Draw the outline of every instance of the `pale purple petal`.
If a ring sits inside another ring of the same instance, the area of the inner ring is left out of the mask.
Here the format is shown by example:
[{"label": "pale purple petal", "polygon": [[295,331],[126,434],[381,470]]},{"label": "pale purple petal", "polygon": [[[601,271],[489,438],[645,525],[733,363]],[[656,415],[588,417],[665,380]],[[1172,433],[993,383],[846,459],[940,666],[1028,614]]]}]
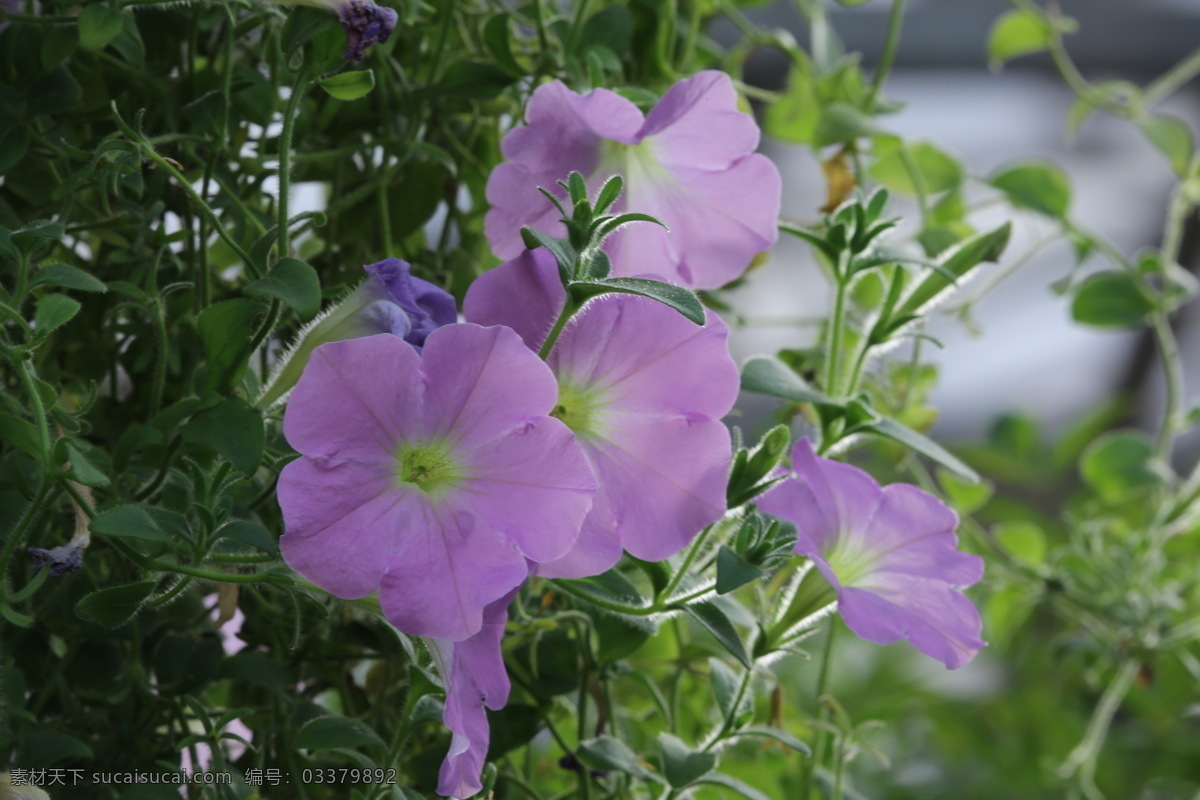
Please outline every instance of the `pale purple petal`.
[{"label": "pale purple petal", "polygon": [[471,514],[419,499],[417,513],[402,535],[393,538],[393,556],[381,579],[379,594],[382,609],[390,622],[405,633],[456,641],[466,639],[481,630],[484,608],[521,584],[528,575],[528,564],[515,545],[506,541],[502,535]]},{"label": "pale purple petal", "polygon": [[862,638],[882,645],[905,639],[923,653],[942,662],[950,669],[958,668],[970,661],[985,644],[980,637],[982,624],[978,611],[966,596],[939,580],[884,573],[872,576],[873,583],[862,587],[845,587],[839,591],[839,611],[849,628]]},{"label": "pale purple petal", "polygon": [[[584,447],[592,461],[606,502],[596,513],[598,518],[593,524],[618,531],[625,550],[644,561],[659,561],[677,553],[705,526],[721,518],[724,513],[731,444],[728,429],[719,421],[694,422],[684,419],[635,414],[613,415],[610,432],[603,437],[584,441]],[[581,542],[589,532],[586,528],[581,534]],[[608,519],[598,516],[607,511]]]},{"label": "pale purple petal", "polygon": [[[618,527],[618,514],[613,508],[607,484],[601,482],[593,500],[592,509],[584,521],[576,545],[561,558],[538,565],[532,570],[535,574],[548,578],[579,578],[602,574],[616,565],[622,556],[621,531]],[[599,474],[599,459],[592,458]]]},{"label": "pale purple petal", "polygon": [[396,492],[394,477],[376,464],[350,461],[332,463],[302,457],[288,464],[281,473],[277,490],[286,532],[280,537],[279,544],[283,558],[293,569],[335,596],[351,599],[365,596],[375,591],[384,572],[396,554],[396,542],[414,521],[413,515],[419,511],[412,500]]},{"label": "pale purple petal", "polygon": [[853,466],[817,457],[807,439],[800,440],[793,450],[793,469],[796,475],[758,500],[759,509],[796,523],[799,532],[794,551],[810,557],[823,576],[838,590],[839,609],[847,625],[862,638],[882,644],[908,639],[917,649],[953,668],[966,664],[983,645],[979,613],[960,589],[976,583],[983,575],[983,560],[957,550],[957,515],[935,497],[912,485],[894,484],[882,489],[869,474]]},{"label": "pale purple petal", "polygon": [[488,185],[489,210],[485,231],[494,252],[501,258],[513,258],[522,250],[519,227],[529,226],[558,237],[564,234],[555,209],[535,191],[539,185],[564,196],[554,184],[575,170],[584,175],[590,192],[596,192],[606,179],[618,171],[625,177],[625,193],[612,210],[630,210],[658,216],[670,230],[644,223],[628,225],[606,242],[616,276],[631,276],[649,272],[695,288],[716,288],[738,277],[757,254],[775,242],[782,187],[778,171],[766,157],[752,154],[760,136],[753,117],[738,110],[737,95],[728,76],[718,72],[703,72],[672,87],[643,121],[633,105],[602,89],[580,97],[556,82],[537,89],[525,125],[507,133],[501,149],[509,160],[494,169]]},{"label": "pale purple petal", "polygon": [[463,304],[463,312],[467,321],[484,326],[503,325],[514,329],[528,347],[536,351],[544,341],[564,303],[565,295],[554,258],[545,248],[522,251],[519,256],[486,272],[474,281],[468,289]]},{"label": "pale purple petal", "polygon": [[439,328],[425,341],[423,367],[429,377],[425,394],[423,435],[451,436],[462,446],[469,447],[488,442],[505,432],[552,411],[557,397],[557,385],[551,370],[528,349],[512,329],[499,326],[484,328],[471,324],[458,324]]},{"label": "pale purple petal", "polygon": [[562,383],[591,386],[604,392],[609,399],[609,408],[632,412],[678,416],[696,420],[718,419],[728,413],[735,403],[739,388],[739,370],[728,351],[728,329],[721,319],[709,310],[705,326],[696,325],[673,309],[647,298],[625,295],[610,295],[591,301],[562,334],[548,360]]},{"label": "pale purple petal", "polygon": [[698,289],[715,289],[739,277],[758,253],[768,250],[776,241],[782,182],[775,164],[762,155],[748,155],[721,171],[705,171],[686,166],[670,166],[670,177],[657,182],[630,180],[624,207],[659,218],[669,230],[650,224],[629,224],[617,232],[604,244],[614,264],[613,275],[630,276],[651,268],[668,279]]},{"label": "pale purple petal", "polygon": [[722,72],[709,70],[679,82],[666,92],[647,116],[640,133],[642,140],[651,143],[654,152],[661,164],[708,171],[727,169],[736,159],[754,152],[761,135],[753,117],[738,108],[738,95],[729,76]]},{"label": "pale purple petal", "polygon": [[472,477],[464,487],[461,506],[487,521],[506,539],[515,543],[526,558],[536,562],[549,561],[563,556],[575,543],[581,525],[591,506],[597,483],[594,473],[570,429],[556,419],[544,418],[513,429],[490,442],[477,446],[467,458],[467,468]]},{"label": "pale purple petal", "polygon": [[533,94],[526,110],[526,125],[509,132],[502,141],[502,152],[508,160],[493,169],[487,188],[487,198],[491,208],[485,219],[485,230],[493,251],[500,258],[511,259],[524,249],[519,229],[525,225],[554,235],[562,235],[564,228],[557,220],[560,215],[550,202],[537,191],[540,186],[562,197],[566,194],[556,185],[574,170],[589,176],[602,161],[606,141],[634,143],[644,117],[633,103],[606,89],[597,89],[585,95],[573,93],[558,81],[541,85]]},{"label": "pale purple petal", "polygon": [[510,686],[501,650],[508,605],[519,591],[519,587],[487,607],[483,613],[483,622],[480,631],[464,641],[453,643],[433,641],[445,670],[443,674],[446,690],[444,721],[453,734],[450,749],[439,772],[438,794],[464,800],[482,791],[481,774],[488,750],[490,732],[485,708],[499,711],[507,702]]},{"label": "pale purple petal", "polygon": [[403,340],[391,335],[382,334],[364,338],[323,344],[314,351],[290,398],[283,426],[284,434],[291,445],[306,456],[337,461],[350,459],[382,462],[390,460],[393,446],[411,429],[394,410],[399,407],[420,407],[420,356]]}]

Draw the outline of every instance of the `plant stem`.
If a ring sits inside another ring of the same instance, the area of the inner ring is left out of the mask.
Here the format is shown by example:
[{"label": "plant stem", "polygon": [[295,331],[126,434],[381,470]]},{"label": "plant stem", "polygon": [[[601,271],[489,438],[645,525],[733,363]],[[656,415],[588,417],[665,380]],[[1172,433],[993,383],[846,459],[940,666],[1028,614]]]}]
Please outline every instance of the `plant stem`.
[{"label": "plant stem", "polygon": [[277,212],[278,236],[277,258],[283,259],[289,255],[290,246],[289,209],[291,152],[298,107],[309,82],[310,66],[306,63],[302,68],[285,107],[280,141],[278,177],[279,195]]},{"label": "plant stem", "polygon": [[835,268],[835,290],[834,305],[829,325],[825,358],[825,391],[832,397],[839,398],[838,379],[838,366],[841,354],[842,340],[848,279],[845,276],[847,255],[844,251]]},{"label": "plant stem", "polygon": [[6,577],[8,561],[16,547],[23,539],[28,529],[36,519],[51,488],[50,482],[43,479],[33,498],[9,533],[2,552],[0,552],[0,590],[7,594],[7,582]]},{"label": "plant stem", "polygon": [[578,308],[568,295],[560,314],[538,352],[539,358],[545,360],[551,352],[565,325]]},{"label": "plant stem", "polygon": [[876,70],[867,96],[863,104],[863,109],[868,113],[874,113],[874,104],[891,69],[898,47],[904,11],[905,0],[893,0],[888,20],[883,49],[879,65]]},{"label": "plant stem", "polygon": [[1151,106],[1165,99],[1193,78],[1200,73],[1200,49],[1197,49],[1176,65],[1146,87],[1143,95],[1143,99],[1146,106]]},{"label": "plant stem", "polygon": [[1102,695],[1094,710],[1083,739],[1067,758],[1059,770],[1059,775],[1065,779],[1077,774],[1084,794],[1091,800],[1100,800],[1102,796],[1093,781],[1097,759],[1108,733],[1114,714],[1130,689],[1139,670],[1139,663],[1134,659],[1130,658],[1123,661],[1112,681]]},{"label": "plant stem", "polygon": [[[823,651],[816,689],[817,718],[823,724],[828,720],[828,710],[820,699],[826,694],[831,656],[833,650],[836,630],[836,619],[831,619]],[[828,735],[821,726],[817,731],[813,755],[807,763],[807,775],[802,800],[808,800],[812,797],[816,782],[817,770],[824,758]]]}]

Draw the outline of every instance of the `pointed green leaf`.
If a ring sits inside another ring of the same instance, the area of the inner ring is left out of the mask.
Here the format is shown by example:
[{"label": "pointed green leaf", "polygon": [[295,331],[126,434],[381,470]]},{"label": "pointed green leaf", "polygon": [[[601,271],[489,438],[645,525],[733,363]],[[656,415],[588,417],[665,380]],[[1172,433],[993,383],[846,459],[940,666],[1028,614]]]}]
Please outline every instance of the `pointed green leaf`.
[{"label": "pointed green leaf", "polygon": [[82,619],[110,628],[121,626],[131,619],[154,590],[157,581],[148,580],[140,582],[106,588],[84,596],[75,604],[75,612]]},{"label": "pointed green leaf", "polygon": [[283,302],[294,310],[302,321],[309,321],[319,312],[321,303],[321,289],[319,279],[315,269],[305,262],[292,257],[286,257],[279,260],[264,277],[246,287],[246,293],[263,295],[275,298]]},{"label": "pointed green leaf", "polygon": [[304,749],[356,748],[366,746],[387,747],[381,738],[368,726],[360,720],[330,715],[316,718],[303,725],[297,732],[293,740],[293,747]]},{"label": "pointed green leaf", "polygon": [[935,269],[913,285],[893,310],[889,334],[903,326],[900,320],[909,320],[918,316],[955,287],[969,273],[981,263],[998,261],[1008,243],[1011,232],[1011,223],[1006,223],[996,229],[970,237],[940,256]]},{"label": "pointed green leaf", "polygon": [[1071,199],[1071,187],[1066,174],[1056,165],[1046,162],[1032,162],[1007,169],[992,177],[988,182],[994,187],[1002,191],[1013,205],[1029,209],[1060,220],[1065,218],[1069,210]]},{"label": "pointed green leaf", "polygon": [[79,29],[79,40],[82,47],[92,50],[99,50],[105,46],[121,32],[123,22],[121,12],[102,5],[87,5],[80,13],[77,18]]},{"label": "pointed green leaf", "polygon": [[34,287],[41,285],[54,286],[92,292],[106,292],[107,288],[103,282],[81,269],[66,264],[57,263],[43,266],[35,272],[30,285]]},{"label": "pointed green leaf", "polygon": [[168,541],[174,536],[185,535],[188,529],[186,519],[180,514],[168,510],[136,505],[125,505],[100,513],[91,521],[89,528],[93,534],[109,536],[137,538],[152,541]]},{"label": "pointed green leaf", "polygon": [[745,391],[777,397],[795,402],[801,402],[828,405],[838,405],[836,401],[813,388],[799,375],[780,360],[772,356],[758,356],[747,361],[742,370],[741,387]]},{"label": "pointed green leaf", "polygon": [[225,538],[257,548],[273,555],[278,555],[278,548],[276,540],[262,525],[250,520],[239,519],[228,523],[219,529],[216,535]]},{"label": "pointed green leaf", "polygon": [[768,795],[729,775],[722,773],[710,773],[697,780],[697,784],[717,786],[729,790],[750,800],[772,800]]},{"label": "pointed green leaf", "polygon": [[249,475],[256,471],[260,463],[265,442],[263,416],[240,397],[229,397],[214,407],[200,412],[181,428],[180,434],[187,441],[207,447],[222,455],[240,471]]},{"label": "pointed green leaf", "polygon": [[736,735],[740,738],[745,737],[760,737],[773,739],[798,752],[807,755],[811,754],[811,749],[806,743],[787,732],[779,729],[766,726],[752,726],[739,730]]},{"label": "pointed green leaf", "polygon": [[576,754],[579,760],[584,766],[602,770],[613,770],[633,775],[647,780],[660,781],[659,777],[643,766],[638,756],[623,742],[607,735],[581,742]]},{"label": "pointed green leaf", "polygon": [[1139,121],[1138,125],[1147,137],[1167,158],[1176,174],[1182,177],[1187,174],[1191,161],[1194,146],[1191,128],[1181,120],[1172,116],[1155,114]]},{"label": "pointed green leaf", "polygon": [[687,787],[712,770],[716,764],[716,753],[693,750],[672,734],[664,732],[659,734],[659,740],[662,756],[663,774],[671,786],[675,788]]},{"label": "pointed green leaf", "polygon": [[655,280],[639,278],[610,278],[602,280],[591,280],[575,281],[569,284],[568,290],[575,301],[581,304],[592,298],[609,293],[625,293],[647,297],[671,307],[696,324],[703,325],[706,319],[704,307],[694,293],[682,287]]},{"label": "pointed green leaf", "polygon": [[66,323],[77,314],[81,307],[80,302],[61,294],[51,294],[44,297],[38,302],[34,320],[36,334],[40,339]]},{"label": "pointed green leaf", "polygon": [[103,472],[90,463],[86,457],[74,446],[68,442],[65,447],[67,457],[71,464],[71,475],[76,482],[88,486],[100,485],[107,482],[108,478]]},{"label": "pointed green leaf", "polygon": [[1044,51],[1053,40],[1053,30],[1048,20],[1041,14],[1030,10],[1023,9],[1006,12],[993,25],[989,35],[988,46],[988,56],[993,69],[998,68],[1003,62],[1021,55]]},{"label": "pointed green leaf", "polygon": [[685,610],[710,632],[719,643],[744,666],[749,669],[752,665],[749,656],[741,639],[729,618],[716,604],[709,602],[687,605]]},{"label": "pointed green leaf", "polygon": [[762,576],[764,573],[761,569],[747,561],[741,556],[723,544],[718,553],[716,565],[717,569],[716,590],[718,594],[726,594]]},{"label": "pointed green leaf", "polygon": [[899,443],[917,452],[930,458],[960,476],[972,482],[977,482],[981,479],[974,470],[929,438],[889,418],[880,418],[861,424],[861,428]]},{"label": "pointed green leaf", "polygon": [[38,460],[42,458],[41,446],[39,433],[37,428],[33,423],[8,413],[0,412],[0,439],[8,442]]},{"label": "pointed green leaf", "polygon": [[1145,324],[1147,315],[1153,311],[1154,306],[1137,279],[1124,272],[1107,271],[1090,275],[1076,290],[1071,309],[1073,318],[1078,322],[1102,328],[1136,328]]},{"label": "pointed green leaf", "polygon": [[205,388],[227,394],[239,383],[248,365],[248,360],[252,353],[251,342],[255,319],[266,310],[259,303],[246,299],[233,299],[212,304],[201,313],[197,322],[207,361],[207,371],[205,377]]}]

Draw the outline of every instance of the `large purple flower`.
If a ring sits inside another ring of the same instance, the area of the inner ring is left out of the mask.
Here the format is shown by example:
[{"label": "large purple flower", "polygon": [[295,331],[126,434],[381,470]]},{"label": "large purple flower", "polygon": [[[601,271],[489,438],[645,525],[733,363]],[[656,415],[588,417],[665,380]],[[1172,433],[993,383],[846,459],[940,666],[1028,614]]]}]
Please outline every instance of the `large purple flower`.
[{"label": "large purple flower", "polygon": [[645,117],[631,101],[602,88],[580,96],[558,81],[539,86],[526,106],[526,125],[506,134],[501,148],[508,161],[494,168],[486,190],[491,207],[484,227],[494,253],[505,260],[518,256],[523,248],[520,227],[527,226],[559,236],[565,235],[556,210],[537,190],[538,186],[565,195],[556,184],[574,170],[585,175],[593,192],[612,174],[623,174],[626,193],[616,208],[651,214],[666,224],[670,232],[656,225],[629,225],[605,241],[617,277],[653,271],[672,281],[698,289],[717,288],[739,277],[756,254],[769,248],[776,240],[781,191],[780,175],[770,159],[754,153],[760,134],[753,117],[737,109],[737,94],[728,75],[710,70],[677,83]]},{"label": "large purple flower", "polygon": [[817,457],[807,438],[797,441],[793,451],[793,476],[759,499],[759,509],[794,522],[799,529],[795,552],[810,557],[820,572],[837,591],[839,611],[849,628],[862,638],[884,645],[907,638],[917,649],[954,669],[969,662],[982,646],[980,617],[974,605],[959,589],[976,583],[983,575],[983,560],[956,550],[957,515],[929,493],[907,484],[893,484],[883,488],[868,474],[857,467]]},{"label": "large purple flower", "polygon": [[438,791],[441,795],[465,800],[481,791],[481,774],[490,741],[490,731],[485,708],[498,711],[506,705],[511,686],[504,663],[501,647],[509,604],[519,591],[519,587],[485,608],[481,631],[458,643],[429,639],[443,678],[446,692],[443,720],[452,733],[450,749],[440,769]]},{"label": "large purple flower", "polygon": [[574,544],[596,487],[594,475],[569,429],[549,416],[558,396],[553,374],[508,328],[455,324],[436,329],[426,340],[423,355],[401,339],[388,334],[322,345],[315,351],[290,400],[284,420],[284,434],[303,457],[289,464],[280,475],[278,495],[287,531],[279,542],[284,559],[298,572],[339,598],[358,598],[378,590],[384,613],[396,628],[411,634],[460,641],[481,630],[483,609],[520,584],[530,572],[526,559],[540,564],[563,557]]},{"label": "large purple flower", "polygon": [[[732,407],[738,391],[738,370],[727,350],[727,328],[714,313],[702,327],[690,322],[675,311],[648,298],[628,295],[606,295],[587,304],[564,330],[547,359],[558,380],[559,394],[555,412],[575,433],[596,470],[599,488],[576,547],[565,558],[538,568],[539,574],[554,577],[580,577],[604,572],[619,560],[622,548],[641,559],[657,562],[679,551],[701,528],[723,516],[731,446],[728,430],[720,420]],[[542,344],[565,299],[554,260],[544,248],[529,252],[484,274],[470,287],[463,305],[467,319],[483,324],[510,325],[535,351]]]}]

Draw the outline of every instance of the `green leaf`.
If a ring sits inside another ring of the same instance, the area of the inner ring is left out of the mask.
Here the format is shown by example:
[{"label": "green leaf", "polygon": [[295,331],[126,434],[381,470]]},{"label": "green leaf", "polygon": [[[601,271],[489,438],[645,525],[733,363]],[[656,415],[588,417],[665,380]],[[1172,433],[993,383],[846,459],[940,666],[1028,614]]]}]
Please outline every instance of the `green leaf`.
[{"label": "green leaf", "polygon": [[74,480],[83,485],[90,486],[102,484],[108,482],[108,477],[91,463],[75,446],[67,441],[65,448],[67,457],[71,464],[71,474]]},{"label": "green leaf", "polygon": [[764,574],[763,570],[752,564],[723,544],[717,555],[717,569],[716,590],[718,594],[726,594],[760,577]]},{"label": "green leaf", "polygon": [[18,627],[25,628],[30,628],[33,624],[34,618],[27,615],[23,614],[12,608],[6,603],[0,602],[0,615],[6,619],[12,624]]},{"label": "green leaf", "polygon": [[[710,676],[719,709],[723,718],[734,720],[735,725],[748,712],[753,710],[753,696],[747,689],[738,697],[738,690],[742,679],[726,664],[718,658],[709,658]],[[733,708],[736,701],[738,708]]]},{"label": "green leaf", "polygon": [[250,520],[235,520],[223,526],[216,532],[216,536],[246,544],[274,555],[278,555],[278,548],[276,540],[262,525]]},{"label": "green leaf", "polygon": [[138,505],[125,505],[100,513],[91,521],[89,528],[93,534],[108,536],[135,538],[152,541],[168,541],[174,537],[186,534],[188,528],[186,520],[181,514],[168,510]]},{"label": "green leaf", "polygon": [[740,637],[725,612],[712,602],[689,604],[685,610],[713,635],[716,640],[747,669],[751,668],[751,661]]},{"label": "green leaf", "polygon": [[704,307],[694,293],[682,287],[650,279],[636,278],[609,278],[602,280],[573,281],[568,286],[568,290],[575,301],[581,303],[606,293],[623,293],[643,296],[657,301],[672,308],[697,325],[704,325],[706,318]]},{"label": "green leaf", "polygon": [[717,786],[731,791],[751,800],[772,800],[769,796],[764,793],[733,777],[723,773],[711,773],[695,781],[696,784]]},{"label": "green leaf", "polygon": [[998,523],[993,529],[993,536],[1003,549],[1018,560],[1035,567],[1040,565],[1045,561],[1046,549],[1045,536],[1039,526],[1024,519]]},{"label": "green leaf", "polygon": [[1182,177],[1187,175],[1194,148],[1193,135],[1190,127],[1180,119],[1172,116],[1156,114],[1139,121],[1138,125],[1147,137],[1167,158],[1176,174]]},{"label": "green leaf", "polygon": [[82,47],[93,50],[98,50],[104,47],[121,32],[123,21],[121,12],[102,5],[87,5],[79,14],[77,18],[79,29],[79,40]]},{"label": "green leaf", "polygon": [[430,89],[432,93],[440,97],[453,97],[466,99],[489,100],[494,99],[517,79],[499,66],[490,62],[458,60],[448,66],[440,82]]},{"label": "green leaf", "polygon": [[280,44],[285,56],[289,57],[306,43],[327,29],[337,26],[338,20],[325,9],[299,7],[291,9],[280,36]]},{"label": "green leaf", "polygon": [[961,185],[964,173],[961,163],[929,142],[919,142],[909,146],[901,142],[879,157],[867,172],[886,187],[900,193],[916,196],[917,190],[902,150],[906,146],[908,156],[914,164],[922,180],[924,190],[927,195],[935,195]]},{"label": "green leaf", "polygon": [[154,590],[157,581],[148,580],[140,582],[106,588],[84,596],[75,604],[75,612],[82,619],[110,628],[120,627],[131,619]]},{"label": "green leaf", "polygon": [[1060,168],[1050,163],[1028,163],[1007,169],[992,177],[988,182],[994,187],[1002,191],[1013,205],[1036,211],[1056,219],[1064,219],[1068,213],[1071,200],[1071,190],[1069,180]]},{"label": "green leaf", "polygon": [[20,752],[22,758],[29,759],[28,763],[32,763],[48,767],[59,763],[94,759],[93,750],[80,739],[49,727],[41,727],[24,734]]},{"label": "green leaf", "polygon": [[860,138],[884,133],[883,129],[877,124],[872,116],[848,104],[835,102],[828,105],[824,108],[817,126],[816,143],[819,147],[852,142]]},{"label": "green leaf", "polygon": [[1048,47],[1053,40],[1054,33],[1051,24],[1039,13],[1029,10],[1022,9],[1008,12],[1000,17],[993,25],[989,35],[987,51],[992,68],[996,69],[1004,62],[1021,55],[1043,51]]},{"label": "green leaf", "polygon": [[483,31],[483,39],[485,45],[495,61],[505,72],[518,79],[524,76],[525,71],[516,60],[511,49],[510,24],[510,15],[506,13],[499,13],[492,16],[485,25]]},{"label": "green leaf", "polygon": [[81,307],[80,302],[61,294],[51,294],[44,297],[38,302],[34,320],[37,338],[42,338],[66,323],[77,314]]},{"label": "green leaf", "polygon": [[998,261],[1008,243],[1011,232],[1011,223],[1006,223],[992,231],[978,234],[963,241],[940,256],[937,263],[938,269],[932,270],[909,290],[894,309],[885,335],[890,335],[926,310],[955,288],[957,282],[982,263]]},{"label": "green leaf", "polygon": [[716,764],[717,757],[715,753],[693,750],[672,734],[664,732],[659,734],[658,740],[661,748],[663,773],[669,784],[675,788],[687,787],[703,776],[712,771]]},{"label": "green leaf", "polygon": [[31,287],[43,285],[56,286],[84,291],[105,293],[107,289],[105,284],[84,270],[63,263],[54,263],[42,267],[35,272],[31,283]]},{"label": "green leaf", "polygon": [[264,295],[278,299],[296,311],[302,321],[309,321],[319,312],[322,298],[319,279],[315,269],[305,262],[292,257],[286,257],[280,259],[265,276],[246,287],[246,293]]},{"label": "green leaf", "polygon": [[610,50],[619,57],[623,56],[631,50],[633,29],[632,18],[629,9],[621,4],[603,9],[594,14],[584,23],[579,40],[590,46],[601,46]]},{"label": "green leaf", "polygon": [[25,254],[31,253],[39,246],[48,241],[54,241],[62,238],[65,232],[64,226],[60,223],[47,220],[36,220],[11,233],[11,241]]},{"label": "green leaf", "polygon": [[881,418],[864,423],[861,428],[899,443],[935,461],[960,476],[972,482],[977,482],[981,479],[978,474],[963,462],[932,440],[913,430],[889,418]]},{"label": "green leaf", "polygon": [[1153,302],[1147,296],[1139,281],[1125,272],[1106,271],[1091,275],[1078,286],[1072,304],[1072,317],[1078,322],[1102,328],[1136,328],[1144,324],[1147,316],[1154,308]]},{"label": "green leaf", "polygon": [[766,726],[754,726],[740,729],[736,734],[738,738],[747,737],[761,737],[773,739],[796,751],[806,755],[811,754],[811,749],[806,743],[787,732],[779,729]]},{"label": "green leaf", "polygon": [[262,415],[240,397],[229,397],[214,407],[201,412],[193,417],[179,432],[186,441],[207,447],[222,455],[240,471],[248,475],[253,474],[259,466],[265,442],[265,433]]},{"label": "green leaf", "polygon": [[239,383],[247,367],[249,358],[252,353],[251,342],[255,319],[266,310],[259,303],[245,299],[232,299],[213,304],[201,312],[198,321],[199,332],[205,349],[207,364],[204,386],[222,393],[228,393]]},{"label": "green leaf", "polygon": [[776,357],[770,356],[759,356],[750,359],[742,368],[741,387],[745,391],[777,397],[795,402],[801,402],[828,405],[837,405],[836,401],[811,387],[801,376]]},{"label": "green leaf", "polygon": [[938,470],[938,483],[954,508],[961,514],[965,515],[973,513],[986,504],[993,494],[993,487],[991,483],[982,480],[976,483],[970,483],[963,481],[947,470]]},{"label": "green leaf", "polygon": [[594,769],[618,771],[656,782],[662,780],[643,765],[638,756],[624,742],[608,736],[602,736],[582,742],[576,752],[576,756],[583,765]]},{"label": "green leaf", "polygon": [[0,412],[0,440],[5,440],[38,460],[42,458],[40,435],[37,427],[31,422],[8,413]]},{"label": "green leaf", "polygon": [[302,726],[293,739],[294,748],[302,749],[356,748],[367,746],[386,748],[386,744],[372,729],[360,720],[331,715],[316,718]]},{"label": "green leaf", "polygon": [[1161,483],[1162,478],[1149,467],[1154,453],[1153,447],[1145,434],[1139,431],[1126,430],[1110,432],[1096,439],[1083,453],[1080,463],[1080,470],[1084,479],[1098,495],[1105,499],[1114,501]]},{"label": "green leaf", "polygon": [[375,85],[375,77],[372,69],[346,72],[321,79],[318,83],[326,93],[338,100],[351,101],[364,97],[372,91]]}]

